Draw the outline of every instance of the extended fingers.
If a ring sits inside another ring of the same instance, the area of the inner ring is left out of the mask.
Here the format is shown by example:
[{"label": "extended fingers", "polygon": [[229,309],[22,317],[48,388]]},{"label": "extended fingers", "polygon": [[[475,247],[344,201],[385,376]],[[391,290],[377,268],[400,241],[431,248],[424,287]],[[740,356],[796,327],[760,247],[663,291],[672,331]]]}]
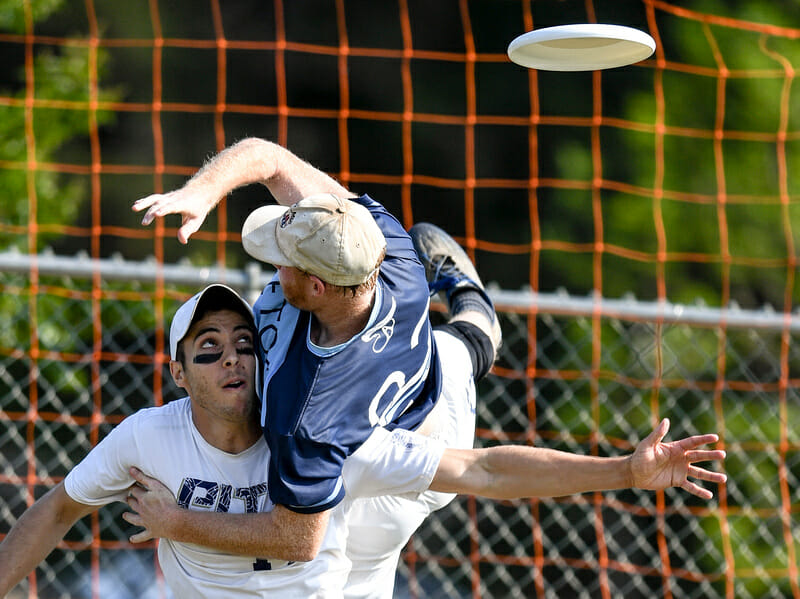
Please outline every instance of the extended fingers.
[{"label": "extended fingers", "polygon": [[178,240],[183,244],[187,244],[189,239],[199,228],[202,221],[201,219],[193,218],[184,218],[183,224],[178,231]]},{"label": "extended fingers", "polygon": [[719,460],[723,460],[726,456],[725,450],[692,450],[685,453],[685,459],[689,465],[687,469],[687,475],[697,479],[720,484],[724,484],[728,477],[723,473],[716,472],[692,465],[692,463]]},{"label": "extended fingers", "polygon": [[723,450],[690,450],[685,452],[685,457],[687,461],[691,463],[705,461],[724,460],[726,456],[726,452]]},{"label": "extended fingers", "polygon": [[153,221],[156,216],[160,216],[159,211],[162,204],[166,197],[164,194],[153,194],[135,202],[132,207],[135,212],[139,212],[146,209],[147,210],[142,219],[142,225],[148,225]]},{"label": "extended fingers", "polygon": [[178,240],[183,244],[187,244],[189,239],[202,225],[208,212],[215,204],[208,199],[192,193],[184,188],[162,194],[154,194],[138,200],[133,204],[132,209],[137,212],[147,210],[142,218],[141,224],[146,226],[152,223],[156,218],[160,218],[173,214],[182,214],[182,224],[178,231]]},{"label": "extended fingers", "polygon": [[140,199],[135,202],[132,206],[132,211],[138,212],[147,208],[148,208],[160,198],[164,195],[162,194],[152,194],[148,196]]},{"label": "extended fingers", "polygon": [[726,474],[705,469],[690,465],[687,471],[687,475],[697,479],[715,483],[722,484],[726,482],[727,478]]},{"label": "extended fingers", "polygon": [[694,435],[674,442],[682,449],[687,450],[693,449],[708,444],[715,443],[720,440],[718,434],[703,434],[701,435]]},{"label": "extended fingers", "polygon": [[657,445],[661,442],[668,431],[670,426],[669,419],[663,418],[659,423],[643,441],[641,445],[653,447]]},{"label": "extended fingers", "polygon": [[142,222],[143,225],[149,225],[156,217],[160,217],[164,216],[170,212],[168,210],[163,203],[157,202],[150,207],[147,211],[143,217]]},{"label": "extended fingers", "polygon": [[690,493],[702,499],[707,500],[713,498],[713,493],[707,489],[704,488],[688,480],[686,480],[681,484],[681,488]]},{"label": "extended fingers", "polygon": [[142,225],[148,225],[157,217],[162,217],[176,212],[174,204],[175,199],[173,193],[171,192],[164,194],[153,194],[137,201],[132,205],[132,209],[137,212],[147,209],[142,219]]},{"label": "extended fingers", "polygon": [[[694,466],[690,466],[687,471],[687,475],[697,479],[713,483],[722,484],[726,482],[727,478],[725,474],[710,471],[700,468]],[[682,489],[702,499],[707,500],[712,498],[713,494],[710,490],[706,489],[686,478],[680,485]]]}]

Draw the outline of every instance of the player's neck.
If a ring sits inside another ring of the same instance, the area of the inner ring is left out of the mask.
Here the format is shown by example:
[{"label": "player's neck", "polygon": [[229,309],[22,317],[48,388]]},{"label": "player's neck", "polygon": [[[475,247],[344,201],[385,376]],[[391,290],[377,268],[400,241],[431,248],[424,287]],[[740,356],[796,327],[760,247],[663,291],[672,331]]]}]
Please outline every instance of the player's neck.
[{"label": "player's neck", "polygon": [[375,296],[375,291],[355,297],[339,295],[318,309],[312,311],[311,328],[311,342],[321,347],[331,347],[344,343],[362,331],[368,322]]},{"label": "player's neck", "polygon": [[250,448],[258,441],[262,433],[259,431],[248,428],[245,430],[236,430],[228,429],[223,431],[219,431],[215,436],[215,441],[211,444],[218,449],[227,453],[234,454],[240,453]]},{"label": "player's neck", "polygon": [[207,443],[220,450],[232,454],[238,454],[253,446],[259,439],[262,434],[257,422],[248,423],[238,422],[231,422],[215,416],[210,417],[201,410],[193,406],[192,418],[196,429]]}]

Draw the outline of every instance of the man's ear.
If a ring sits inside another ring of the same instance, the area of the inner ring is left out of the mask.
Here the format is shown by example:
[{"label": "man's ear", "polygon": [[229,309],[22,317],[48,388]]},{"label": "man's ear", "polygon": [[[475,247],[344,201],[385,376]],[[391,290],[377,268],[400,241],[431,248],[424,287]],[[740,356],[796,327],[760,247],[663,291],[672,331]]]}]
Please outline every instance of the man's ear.
[{"label": "man's ear", "polygon": [[177,386],[184,389],[188,391],[187,384],[185,380],[185,375],[184,371],[183,366],[180,361],[172,360],[169,364],[171,374],[174,381]]},{"label": "man's ear", "polygon": [[312,284],[311,292],[315,296],[320,296],[324,295],[326,289],[326,285],[324,281],[317,277],[309,274],[308,277]]}]

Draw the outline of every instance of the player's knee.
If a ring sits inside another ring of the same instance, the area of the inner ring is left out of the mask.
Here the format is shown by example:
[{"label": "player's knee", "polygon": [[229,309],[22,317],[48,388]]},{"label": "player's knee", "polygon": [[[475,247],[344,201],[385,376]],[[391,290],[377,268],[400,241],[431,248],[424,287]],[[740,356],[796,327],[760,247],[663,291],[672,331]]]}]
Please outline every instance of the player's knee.
[{"label": "player's knee", "polygon": [[461,340],[464,344],[469,354],[472,364],[473,376],[476,382],[488,374],[495,360],[495,350],[490,335],[481,327],[470,321],[458,319],[436,327],[436,330],[444,331]]}]

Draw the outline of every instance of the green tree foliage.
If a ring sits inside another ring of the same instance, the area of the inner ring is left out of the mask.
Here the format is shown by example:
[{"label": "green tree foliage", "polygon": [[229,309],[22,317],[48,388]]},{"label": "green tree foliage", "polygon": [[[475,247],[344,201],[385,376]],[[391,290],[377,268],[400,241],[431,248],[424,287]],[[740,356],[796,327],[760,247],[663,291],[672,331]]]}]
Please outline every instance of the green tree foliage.
[{"label": "green tree foliage", "polygon": [[[73,225],[87,199],[89,190],[86,179],[72,174],[62,173],[48,167],[48,163],[73,162],[65,151],[72,143],[85,142],[93,122],[97,126],[113,123],[114,114],[106,110],[90,111],[90,50],[86,44],[57,46],[34,45],[32,82],[25,79],[30,75],[19,65],[6,83],[3,95],[19,101],[0,105],[0,160],[9,165],[0,171],[0,187],[3,191],[3,199],[0,203],[0,222],[25,231],[35,211],[36,224]],[[24,279],[19,279],[16,293],[5,293],[0,296],[0,318],[7,324],[0,333],[4,346],[30,351],[32,337],[31,324],[36,323],[36,338],[43,349],[69,352],[91,346],[92,327],[65,335],[67,322],[79,323],[82,315],[76,304],[40,295],[32,301]],[[17,0],[0,0],[0,30],[19,35],[26,33],[26,5],[33,23],[56,17],[64,5],[63,0],[40,0],[24,3]],[[87,370],[62,362],[54,362],[47,375],[43,370],[40,379],[57,391],[64,402],[84,391],[89,383]],[[106,53],[96,49],[97,79],[100,85],[97,95],[99,101],[117,100],[120,92],[102,87],[102,80],[110,65]],[[27,252],[29,248],[28,233],[0,235],[0,251],[16,248]],[[44,232],[38,231],[34,245],[37,251],[59,235],[56,231]],[[19,366],[19,380],[24,380],[28,366],[23,359],[12,368]],[[33,89],[34,106],[28,109],[24,100]],[[90,280],[72,284],[75,289],[92,287]],[[8,398],[13,389],[4,385],[0,389]],[[33,161],[36,165],[32,171],[28,168]]]},{"label": "green tree foliage", "polygon": [[[19,0],[0,0],[0,30],[18,34],[24,34],[26,23],[26,11],[25,4]],[[64,3],[64,0],[35,0],[37,1],[27,3],[30,10],[30,16],[33,22],[41,21],[56,13]]]},{"label": "green tree foliage", "polygon": [[[37,52],[33,61],[33,82],[26,82],[25,68],[19,66],[10,89],[3,90],[3,95],[19,99],[17,103],[0,105],[0,159],[14,166],[0,171],[0,183],[4,198],[0,206],[0,221],[10,225],[27,226],[35,200],[36,220],[39,224],[54,223],[68,225],[74,222],[88,196],[86,180],[77,176],[58,173],[45,167],[29,171],[27,165],[34,160],[40,166],[61,159],[69,163],[69,156],[62,156],[58,153],[69,144],[87,136],[93,121],[98,126],[113,122],[114,113],[106,110],[90,111],[90,49],[85,44],[51,47],[35,46]],[[16,0],[0,0],[0,29],[17,34],[25,33],[24,4]],[[36,21],[52,17],[64,5],[62,0],[30,2],[32,17]],[[25,235],[13,236],[7,235],[0,242],[0,251],[14,247],[27,249],[28,241]],[[100,83],[109,66],[107,56],[101,49],[96,51],[97,77]],[[112,101],[119,98],[119,91],[101,87],[96,94],[99,101]],[[37,250],[58,234],[50,233],[37,236]],[[36,104],[32,109],[26,108],[25,101],[31,83]],[[46,103],[56,101],[61,104],[51,107]],[[31,176],[35,198],[31,196]]]}]

